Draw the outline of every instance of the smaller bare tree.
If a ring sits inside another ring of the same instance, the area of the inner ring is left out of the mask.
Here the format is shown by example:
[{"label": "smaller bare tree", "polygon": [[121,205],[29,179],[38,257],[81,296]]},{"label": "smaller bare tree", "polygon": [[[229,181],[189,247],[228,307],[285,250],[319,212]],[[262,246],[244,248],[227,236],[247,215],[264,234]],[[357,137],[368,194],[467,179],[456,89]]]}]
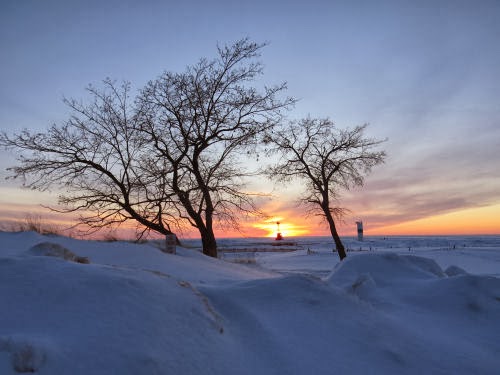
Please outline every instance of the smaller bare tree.
[{"label": "smaller bare tree", "polygon": [[271,178],[279,182],[287,182],[296,178],[306,181],[306,189],[300,201],[320,213],[328,223],[332,237],[341,260],[346,257],[346,252],[337,230],[336,221],[342,210],[333,206],[333,202],[337,199],[340,190],[363,185],[365,175],[369,173],[374,166],[383,162],[386,155],[384,151],[377,151],[376,147],[384,141],[364,137],[364,131],[367,125],[357,126],[352,129],[338,129],[330,119],[319,119],[307,118],[297,122],[292,122],[275,132],[269,134],[266,141],[270,146],[268,154],[278,154],[281,158],[266,170],[266,174]]}]

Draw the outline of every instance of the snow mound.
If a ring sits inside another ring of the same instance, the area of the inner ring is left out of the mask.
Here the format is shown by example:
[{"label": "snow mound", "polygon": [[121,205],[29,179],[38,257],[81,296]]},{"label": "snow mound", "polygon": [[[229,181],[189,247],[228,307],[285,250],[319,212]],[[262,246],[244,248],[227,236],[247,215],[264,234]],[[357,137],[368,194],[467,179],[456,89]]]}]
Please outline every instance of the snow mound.
[{"label": "snow mound", "polygon": [[357,284],[361,275],[366,278],[370,278],[377,286],[388,286],[397,283],[446,277],[446,275],[435,261],[430,259],[411,255],[404,256],[393,253],[379,253],[375,254],[362,254],[346,258],[336,266],[332,273],[327,277],[327,281],[331,284],[336,286],[347,287]]},{"label": "snow mound", "polygon": [[[465,274],[451,277],[444,279],[422,284],[415,288],[415,292],[407,296],[406,302],[414,308],[419,308],[421,312],[426,312],[430,315],[436,313],[448,316],[448,319],[458,319],[476,324],[480,321],[495,317],[500,317],[500,279],[489,276],[482,276]],[[500,348],[497,343],[498,350]]]},{"label": "snow mound", "polygon": [[[209,348],[218,347],[222,329],[214,310],[210,310],[210,303],[189,284],[164,274],[91,264],[86,265],[70,262],[64,262],[52,257],[28,256],[0,258],[0,294],[2,302],[0,313],[0,374],[14,374],[20,369],[36,371],[41,374],[107,374],[202,373],[206,363],[210,362]],[[41,342],[56,342],[58,350],[46,350]],[[196,361],[191,360],[193,350],[196,350]],[[30,337],[42,338],[38,342]],[[26,337],[19,341],[14,337]]]},{"label": "snow mound", "polygon": [[355,295],[361,299],[387,311],[395,309],[401,311],[406,310],[413,313],[417,311],[421,314],[428,314],[433,317],[436,312],[449,315],[449,319],[456,317],[476,319],[476,313],[487,313],[496,311],[500,314],[500,278],[484,275],[472,275],[455,266],[450,266],[444,273],[436,262],[430,259],[409,255],[399,255],[392,253],[385,254],[367,254],[350,257],[341,262],[327,278],[326,282],[333,286],[339,287],[351,294]]},{"label": "snow mound", "polygon": [[[332,288],[321,280],[300,275],[291,275],[286,277],[251,281],[216,287],[201,287],[202,291],[208,298],[221,316],[225,328],[224,334],[231,343],[230,351],[226,348],[227,357],[234,374],[295,374],[364,373],[366,368],[366,355],[362,361],[355,359],[358,353],[366,353],[371,343],[358,338],[367,334],[373,338],[380,337],[380,329],[387,328],[387,324],[377,316],[371,316],[370,311],[337,288]],[[368,355],[371,359],[377,358],[380,368],[386,370],[395,369],[393,362],[377,350]]]},{"label": "snow mound", "polygon": [[497,357],[500,347],[498,340],[500,309],[500,279],[492,276],[484,275],[471,275],[457,267],[449,267],[445,273],[433,260],[414,256],[390,254],[365,254],[348,258],[339,264],[326,281],[330,285],[339,287],[374,311],[387,314],[395,326],[399,326],[400,333],[407,332],[411,337],[416,352],[423,349],[418,346],[425,342],[426,349],[441,357],[442,365],[446,362],[447,369],[438,373],[494,373],[492,369],[500,364]]},{"label": "snow mound", "polygon": [[[428,263],[425,259],[381,257],[354,258],[350,267],[359,264],[361,269],[353,268],[354,280],[365,293],[365,300],[344,289],[332,285],[330,280],[322,281],[315,278],[296,275],[275,279],[257,280],[229,285],[225,287],[205,287],[201,289],[221,316],[227,338],[231,339],[231,361],[246,362],[248,368],[233,373],[298,374],[328,374],[332,373],[355,374],[366,373],[395,374],[448,373],[461,374],[476,373],[493,374],[500,363],[497,356],[500,307],[499,300],[500,280],[489,277],[445,277],[433,262]],[[392,277],[393,268],[406,265],[409,276]],[[383,280],[384,271],[387,279],[398,280],[398,284],[390,284]],[[386,268],[378,272],[376,266],[385,264]],[[370,268],[374,277],[365,271]]]},{"label": "snow mound", "polygon": [[51,242],[42,242],[32,247],[28,250],[28,254],[39,256],[49,256],[56,257],[75,262],[84,264],[88,264],[89,262],[88,258],[79,256],[74,253],[63,246],[59,244]]}]

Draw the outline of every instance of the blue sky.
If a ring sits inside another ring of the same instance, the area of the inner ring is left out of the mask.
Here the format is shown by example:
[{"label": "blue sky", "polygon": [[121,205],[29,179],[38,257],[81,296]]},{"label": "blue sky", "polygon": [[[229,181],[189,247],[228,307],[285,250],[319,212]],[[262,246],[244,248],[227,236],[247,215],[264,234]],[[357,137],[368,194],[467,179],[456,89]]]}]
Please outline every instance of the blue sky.
[{"label": "blue sky", "polygon": [[[77,1],[5,0],[0,4],[0,129],[10,132],[26,128],[41,130],[68,117],[68,112],[62,102],[63,97],[85,98],[85,87],[108,77],[129,80],[136,89],[165,70],[180,71],[200,58],[214,56],[217,43],[226,44],[247,36],[258,42],[269,42],[261,57],[265,65],[263,82],[271,84],[288,81],[288,94],[300,99],[290,118],[330,116],[341,127],[369,122],[368,135],[388,139],[384,147],[389,155],[385,165],[374,170],[364,187],[346,194],[343,203],[353,210],[353,215],[379,226],[477,207],[500,205],[500,11],[500,1],[250,1],[244,3],[232,1]],[[5,203],[18,184],[3,181],[5,167],[12,164],[12,156],[1,150],[0,169],[2,198]],[[286,189],[277,199],[287,205],[294,192]]]}]

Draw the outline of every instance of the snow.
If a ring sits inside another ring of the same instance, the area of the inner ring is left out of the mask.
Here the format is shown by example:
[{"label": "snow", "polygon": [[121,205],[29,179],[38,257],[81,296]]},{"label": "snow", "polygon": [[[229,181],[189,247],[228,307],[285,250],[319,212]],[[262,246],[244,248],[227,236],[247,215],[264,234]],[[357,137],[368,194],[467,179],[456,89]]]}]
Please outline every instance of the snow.
[{"label": "snow", "polygon": [[160,252],[158,243],[145,243],[85,241],[33,233],[0,233],[0,374],[31,372],[42,374],[330,374],[422,374],[497,374],[500,363],[500,236],[466,237],[408,237],[368,238],[363,242],[347,239],[348,256],[342,263],[332,251],[333,244],[329,238],[297,238],[292,245],[274,248],[268,239],[236,239],[220,241],[221,259],[208,258],[199,253],[199,241],[185,241],[175,255]]}]

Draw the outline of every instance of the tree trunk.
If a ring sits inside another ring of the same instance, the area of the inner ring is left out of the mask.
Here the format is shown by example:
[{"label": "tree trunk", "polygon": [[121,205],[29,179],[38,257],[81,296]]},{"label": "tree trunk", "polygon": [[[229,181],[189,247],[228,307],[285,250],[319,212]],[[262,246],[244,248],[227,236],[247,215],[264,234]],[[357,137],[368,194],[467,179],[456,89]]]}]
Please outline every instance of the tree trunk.
[{"label": "tree trunk", "polygon": [[217,258],[217,245],[216,241],[215,236],[212,230],[206,230],[204,231],[200,231],[201,238],[202,242],[203,254],[216,258]]},{"label": "tree trunk", "polygon": [[330,231],[334,240],[339,257],[341,261],[346,257],[346,254],[344,246],[337,231],[333,216],[332,215],[329,209],[324,210],[324,212],[330,228]]}]

